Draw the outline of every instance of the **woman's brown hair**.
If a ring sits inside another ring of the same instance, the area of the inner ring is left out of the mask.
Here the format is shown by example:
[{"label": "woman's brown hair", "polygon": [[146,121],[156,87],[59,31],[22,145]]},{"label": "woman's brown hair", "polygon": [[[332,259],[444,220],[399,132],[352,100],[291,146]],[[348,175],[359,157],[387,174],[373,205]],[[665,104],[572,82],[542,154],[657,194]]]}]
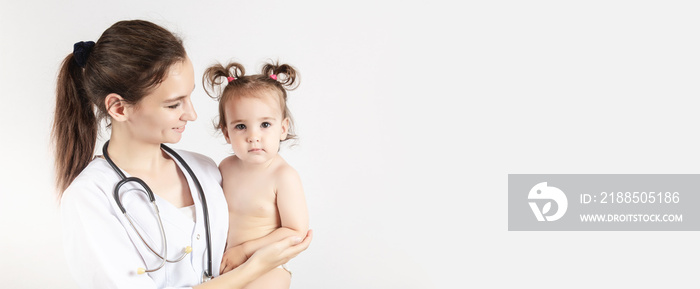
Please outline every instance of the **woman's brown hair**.
[{"label": "woman's brown hair", "polygon": [[88,164],[92,158],[96,143],[100,121],[107,116],[107,109],[104,102],[105,97],[111,93],[118,94],[128,104],[136,104],[158,84],[163,81],[172,65],[187,58],[181,39],[165,29],[146,20],[119,21],[105,30],[97,42],[84,53],[75,50],[64,59],[58,75],[55,112],[52,133],[52,138],[55,145],[55,158],[56,178],[59,196]]},{"label": "woman's brown hair", "polygon": [[[296,138],[294,131],[293,119],[289,110],[286,104],[287,98],[287,91],[297,88],[299,84],[299,78],[298,73],[295,68],[287,64],[282,64],[270,62],[265,64],[261,70],[260,74],[246,76],[244,66],[236,62],[232,62],[225,66],[218,64],[213,65],[205,70],[203,77],[203,86],[207,94],[219,102],[219,115],[218,124],[214,125],[217,129],[223,132],[227,129],[227,122],[225,118],[225,104],[229,101],[237,97],[246,96],[254,96],[258,95],[262,92],[272,91],[276,93],[279,98],[280,106],[284,118],[289,118],[289,128],[286,140]],[[225,80],[229,83],[224,85]]]}]

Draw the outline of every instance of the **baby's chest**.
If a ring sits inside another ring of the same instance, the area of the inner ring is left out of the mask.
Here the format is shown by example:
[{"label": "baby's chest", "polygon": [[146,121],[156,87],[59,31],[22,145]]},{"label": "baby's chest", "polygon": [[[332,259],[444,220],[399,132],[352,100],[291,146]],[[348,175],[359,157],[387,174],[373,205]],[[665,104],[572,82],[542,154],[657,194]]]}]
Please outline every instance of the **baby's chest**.
[{"label": "baby's chest", "polygon": [[229,209],[229,212],[239,215],[243,215],[263,217],[275,216],[277,213],[276,194],[273,186],[265,184],[260,184],[254,185],[242,183],[232,184],[228,186],[224,185],[224,193],[226,197]]}]

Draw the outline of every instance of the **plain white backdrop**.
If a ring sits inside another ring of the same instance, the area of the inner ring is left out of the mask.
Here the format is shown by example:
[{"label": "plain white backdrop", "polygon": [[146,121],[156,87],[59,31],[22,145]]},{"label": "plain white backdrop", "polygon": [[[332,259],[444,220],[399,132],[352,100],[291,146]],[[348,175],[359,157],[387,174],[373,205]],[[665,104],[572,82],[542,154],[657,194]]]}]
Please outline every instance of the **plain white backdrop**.
[{"label": "plain white backdrop", "polygon": [[267,58],[295,65],[302,75],[300,88],[290,93],[289,104],[298,126],[298,145],[283,148],[282,155],[301,173],[315,236],[312,246],[295,260],[292,288],[558,288],[696,288],[697,232],[507,232],[507,174],[512,173],[700,173],[698,96],[700,91],[700,6],[694,1],[168,1],[3,1],[0,7],[0,197],[3,256],[0,260],[0,288],[76,288],[65,264],[56,194],[53,188],[53,156],[49,139],[58,66],[77,41],[96,40],[114,21],[145,18],[180,35],[195,66],[197,88],[192,97],[199,119],[189,124],[181,142],[172,146],[203,153],[218,162],[232,152],[212,127],[217,105],[200,89],[203,69],[217,61],[237,60],[255,72]]}]

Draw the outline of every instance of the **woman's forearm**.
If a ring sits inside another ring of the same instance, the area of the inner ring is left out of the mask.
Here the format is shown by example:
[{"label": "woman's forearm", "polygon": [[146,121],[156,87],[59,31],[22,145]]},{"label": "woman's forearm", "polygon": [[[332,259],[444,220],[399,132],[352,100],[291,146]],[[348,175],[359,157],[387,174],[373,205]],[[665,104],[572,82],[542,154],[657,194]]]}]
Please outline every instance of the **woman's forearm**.
[{"label": "woman's forearm", "polygon": [[281,240],[288,237],[295,236],[304,237],[306,230],[302,232],[285,227],[281,227],[276,229],[269,234],[260,238],[248,241],[243,244],[243,250],[246,256],[251,256],[256,251],[262,247]]},{"label": "woman's forearm", "polygon": [[310,229],[303,238],[297,236],[289,237],[265,246],[256,251],[247,261],[234,269],[207,282],[193,287],[199,289],[221,289],[225,288],[234,289],[239,289],[278,266],[287,263],[289,260],[308,248],[313,237],[313,233]]}]

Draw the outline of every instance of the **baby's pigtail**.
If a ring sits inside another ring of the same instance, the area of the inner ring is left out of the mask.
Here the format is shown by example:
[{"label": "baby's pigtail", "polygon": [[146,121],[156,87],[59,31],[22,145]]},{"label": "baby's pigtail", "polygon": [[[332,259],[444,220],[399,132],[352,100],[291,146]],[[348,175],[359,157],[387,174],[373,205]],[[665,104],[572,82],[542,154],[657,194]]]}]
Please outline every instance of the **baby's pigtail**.
[{"label": "baby's pigtail", "polygon": [[280,64],[277,62],[271,62],[264,65],[261,72],[264,78],[268,77],[276,82],[278,89],[280,89],[280,95],[282,99],[282,103],[283,117],[289,119],[289,129],[286,137],[283,141],[297,138],[294,127],[294,121],[290,111],[286,104],[287,100],[287,91],[293,90],[297,88],[299,84],[299,76],[295,68],[287,64]]},{"label": "baby's pigtail", "polygon": [[272,63],[268,63],[263,66],[261,74],[268,75],[272,77],[278,81],[286,90],[293,90],[297,88],[299,84],[299,77],[297,72],[295,68],[290,65],[286,64],[280,64],[276,62]]},{"label": "baby's pigtail", "polygon": [[245,74],[245,69],[241,64],[233,62],[224,67],[220,64],[213,65],[205,70],[203,77],[203,87],[208,95],[218,101],[221,99],[222,93],[225,88],[225,86],[239,78]]},{"label": "baby's pigtail", "polygon": [[217,63],[217,64],[211,66],[205,70],[202,81],[203,87],[208,96],[218,101],[220,99],[222,90],[221,85],[225,82],[227,77],[229,76],[226,69],[222,65]]},{"label": "baby's pigtail", "polygon": [[240,78],[245,75],[245,69],[243,65],[235,62],[231,62],[233,63],[228,64],[225,70],[229,73],[229,77],[233,77],[234,78],[229,81],[229,83],[235,80]]},{"label": "baby's pigtail", "polygon": [[224,105],[228,98],[229,97],[225,97],[225,92],[229,85],[235,85],[237,80],[245,75],[245,69],[240,63],[233,62],[224,67],[220,64],[213,65],[205,70],[202,81],[206,94],[219,102],[219,115],[217,120],[214,120],[214,127],[218,130],[225,134],[226,132],[226,123],[224,117]]}]

